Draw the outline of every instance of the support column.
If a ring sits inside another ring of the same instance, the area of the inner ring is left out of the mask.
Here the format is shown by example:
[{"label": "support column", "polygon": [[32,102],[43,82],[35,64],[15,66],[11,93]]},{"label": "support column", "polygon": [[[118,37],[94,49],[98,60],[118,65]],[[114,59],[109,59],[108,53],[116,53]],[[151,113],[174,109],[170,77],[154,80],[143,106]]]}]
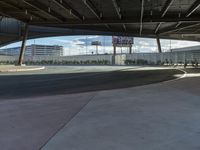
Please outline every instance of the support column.
[{"label": "support column", "polygon": [[114,46],[113,56],[114,55],[115,57],[116,53],[116,46]]},{"label": "support column", "polygon": [[21,66],[23,61],[25,49],[26,47],[26,42],[28,35],[28,24],[26,23],[25,25],[23,39],[22,38],[22,43],[20,51],[20,53],[17,65]]},{"label": "support column", "polygon": [[98,45],[96,45],[96,55],[98,55]]},{"label": "support column", "polygon": [[130,45],[129,48],[129,54],[132,54],[132,45]]},{"label": "support column", "polygon": [[113,51],[112,64],[115,65],[115,61],[116,53],[116,45],[113,45],[113,49],[114,47]]},{"label": "support column", "polygon": [[157,34],[156,38],[157,42],[158,50],[159,53],[162,53],[161,45],[159,36]]}]

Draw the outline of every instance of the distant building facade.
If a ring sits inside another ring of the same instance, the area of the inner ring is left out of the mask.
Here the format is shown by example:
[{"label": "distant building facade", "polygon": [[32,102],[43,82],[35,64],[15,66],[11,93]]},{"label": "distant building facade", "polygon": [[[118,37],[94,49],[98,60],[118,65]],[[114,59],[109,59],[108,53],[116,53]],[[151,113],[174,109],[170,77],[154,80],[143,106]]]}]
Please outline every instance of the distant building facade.
[{"label": "distant building facade", "polygon": [[[63,46],[55,45],[40,45],[33,44],[33,45],[27,46],[26,45],[25,56],[63,56]],[[0,53],[1,55],[5,55],[14,56],[19,55],[20,49],[20,47],[13,47],[15,48],[0,49]]]}]

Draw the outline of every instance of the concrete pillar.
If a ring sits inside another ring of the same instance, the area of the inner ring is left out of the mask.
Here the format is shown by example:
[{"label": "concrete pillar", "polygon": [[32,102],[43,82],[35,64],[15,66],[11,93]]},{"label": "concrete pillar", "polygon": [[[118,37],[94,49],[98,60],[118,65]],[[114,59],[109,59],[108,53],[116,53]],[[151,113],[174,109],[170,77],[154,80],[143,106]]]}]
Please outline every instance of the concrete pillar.
[{"label": "concrete pillar", "polygon": [[112,64],[115,65],[115,61],[116,51],[116,47],[117,46],[113,45],[113,49],[114,47],[113,51]]},{"label": "concrete pillar", "polygon": [[22,43],[20,51],[20,53],[17,65],[21,66],[23,61],[25,49],[26,47],[26,42],[28,35],[28,27],[29,27],[27,23],[25,25],[23,39],[22,38]]},{"label": "concrete pillar", "polygon": [[96,55],[98,55],[98,45],[96,45]]},{"label": "concrete pillar", "polygon": [[157,44],[158,48],[158,52],[161,53],[162,53],[162,50],[160,40],[159,36],[156,36]]},{"label": "concrete pillar", "polygon": [[113,52],[114,57],[116,54],[116,46],[112,46],[114,47]]},{"label": "concrete pillar", "polygon": [[129,48],[129,54],[132,54],[132,45],[130,45]]}]

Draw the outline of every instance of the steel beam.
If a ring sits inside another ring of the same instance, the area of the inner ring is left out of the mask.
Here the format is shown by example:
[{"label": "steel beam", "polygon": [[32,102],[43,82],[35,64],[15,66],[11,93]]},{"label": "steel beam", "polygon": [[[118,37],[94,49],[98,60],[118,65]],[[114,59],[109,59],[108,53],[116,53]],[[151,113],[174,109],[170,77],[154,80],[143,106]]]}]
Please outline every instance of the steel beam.
[{"label": "steel beam", "polygon": [[118,5],[116,0],[112,0],[114,7],[119,19],[122,19],[122,16],[120,7]]},{"label": "steel beam", "polygon": [[141,6],[140,19],[140,36],[142,34],[143,26],[143,22],[144,8],[144,0],[141,0]]},{"label": "steel beam", "polygon": [[[116,0],[112,0],[114,7],[119,19],[121,20],[122,18],[121,10]],[[125,32],[127,29],[125,24],[122,25]]]},{"label": "steel beam", "polygon": [[[18,10],[23,11],[25,12],[25,9],[19,6],[17,6],[13,3],[10,1],[6,1],[0,0],[2,2]],[[29,16],[29,17],[34,16],[43,20],[46,20],[44,18],[37,14],[33,13],[29,11],[26,12],[30,15]]]},{"label": "steel beam", "polygon": [[196,0],[188,10],[189,11],[187,11],[185,16],[188,17],[192,15],[200,6],[200,0]]},{"label": "steel beam", "polygon": [[191,17],[187,18],[185,17],[179,18],[175,17],[155,18],[144,17],[143,19],[142,17],[139,19],[140,18],[123,19],[120,20],[115,18],[106,19],[100,20],[92,19],[88,19],[84,21],[81,22],[77,20],[76,22],[76,20],[68,19],[67,21],[59,23],[50,21],[48,22],[49,21],[44,22],[40,22],[32,21],[31,24],[36,25],[46,25],[50,24],[59,25],[97,25],[114,24],[120,24],[118,25],[127,24],[138,24],[140,25],[144,23],[174,23],[178,22],[187,23],[199,23],[200,21],[200,19],[197,17]]},{"label": "steel beam", "polygon": [[0,36],[9,37],[19,37],[19,35],[14,33],[1,32],[0,31]]},{"label": "steel beam", "polygon": [[156,34],[157,33],[159,29],[162,24],[162,22],[160,22],[157,26],[154,32]]},{"label": "steel beam", "polygon": [[100,13],[92,2],[91,0],[83,0],[84,3],[96,17],[100,20],[101,20],[102,16],[102,14]]},{"label": "steel beam", "polygon": [[[166,14],[171,5],[173,4],[174,0],[167,0],[161,12],[161,18],[163,18]],[[159,30],[160,26],[161,28],[162,22],[160,22],[157,26],[154,32],[156,34]]]},{"label": "steel beam", "polygon": [[125,24],[121,25],[123,26],[124,31],[127,31],[127,28]]},{"label": "steel beam", "polygon": [[25,51],[26,47],[26,41],[28,37],[28,31],[29,25],[27,24],[25,24],[24,35],[23,36],[21,48],[19,57],[18,64],[17,65],[21,66],[22,64]]},{"label": "steel beam", "polygon": [[181,22],[178,22],[175,27],[176,28],[180,26],[181,24]]},{"label": "steel beam", "polygon": [[111,30],[111,26],[109,24],[105,24],[106,28],[109,30]]},{"label": "steel beam", "polygon": [[64,17],[61,16],[61,15],[54,11],[48,8],[48,6],[44,6],[44,4],[43,4],[37,0],[32,1],[26,0],[23,1],[30,6],[31,6],[40,11],[45,13],[46,14],[50,15],[50,16],[55,18],[57,21],[62,22],[66,21]]},{"label": "steel beam", "polygon": [[183,25],[178,28],[177,28],[174,26],[173,26],[169,29],[165,29],[165,31],[161,31],[160,34],[166,34],[179,31],[190,28],[197,26],[200,26],[200,23],[191,24],[193,23],[187,25]]},{"label": "steel beam", "polygon": [[11,7],[19,10],[20,9],[21,11],[21,8],[18,7],[10,1],[0,0],[0,2],[5,4],[11,6]]},{"label": "steel beam", "polygon": [[161,12],[161,17],[163,18],[166,14],[168,10],[175,0],[167,0]]},{"label": "steel beam", "polygon": [[162,53],[162,50],[160,40],[160,38],[157,34],[156,38],[158,50],[159,53]]},{"label": "steel beam", "polygon": [[[185,17],[190,17],[200,6],[200,1],[198,0],[196,0],[188,10],[186,13]],[[177,25],[177,27],[181,25],[183,23],[179,22]]]},{"label": "steel beam", "polygon": [[63,1],[59,0],[54,0],[52,1],[58,5],[58,6],[67,11],[72,15],[80,20],[83,20],[83,16],[82,16],[74,9],[65,1],[61,0]]},{"label": "steel beam", "polygon": [[34,16],[43,20],[43,21],[47,21],[47,18],[44,17],[40,15],[35,12],[31,12],[31,14],[29,11],[27,12]]},{"label": "steel beam", "polygon": [[10,19],[11,16],[7,14],[5,14],[5,13],[0,11],[0,15],[4,17],[9,17]]}]

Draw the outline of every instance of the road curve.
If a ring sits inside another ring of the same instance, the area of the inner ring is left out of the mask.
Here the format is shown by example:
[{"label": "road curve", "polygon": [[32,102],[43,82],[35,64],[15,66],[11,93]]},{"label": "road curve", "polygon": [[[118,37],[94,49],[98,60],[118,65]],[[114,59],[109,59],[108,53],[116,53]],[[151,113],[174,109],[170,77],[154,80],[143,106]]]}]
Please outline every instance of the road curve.
[{"label": "road curve", "polygon": [[123,150],[134,150],[132,149],[142,150],[146,149],[151,150],[195,150],[199,149],[200,145],[199,141],[200,137],[200,77],[199,73],[193,73],[193,77],[190,73],[180,80],[175,80],[171,82],[166,82],[130,88],[105,91],[97,92],[92,99],[80,112],[43,146],[42,150],[57,150],[55,149],[63,150],[67,149],[72,150]]},{"label": "road curve", "polygon": [[55,70],[58,68],[54,68],[54,72],[47,67],[45,72],[42,71],[38,73],[32,72],[27,73],[5,74],[0,74],[0,100],[13,99],[33,97],[52,95],[68,94],[93,91],[115,89],[136,86],[144,85],[174,79],[174,74],[181,74],[182,72],[178,70],[171,70],[167,69],[159,70],[136,70],[139,68],[134,67],[130,67],[123,69],[121,68],[112,70],[112,68],[106,71],[98,69],[91,72],[86,70],[77,72],[71,68],[67,67],[60,67],[60,72]]},{"label": "road curve", "polygon": [[[48,70],[44,73],[36,74],[38,73],[14,74],[4,74],[0,76],[0,134],[0,144],[2,150],[23,150],[38,150],[42,148],[46,150],[67,150],[96,150],[100,149],[111,150],[127,150],[135,148],[138,149],[148,149],[164,145],[166,141],[172,142],[178,135],[184,139],[183,133],[187,134],[197,132],[199,126],[198,121],[194,123],[198,118],[199,111],[198,106],[199,106],[198,97],[188,93],[188,88],[184,85],[186,84],[192,92],[198,91],[198,86],[191,88],[193,84],[198,85],[199,80],[193,81],[191,85],[187,78],[176,81],[168,82],[160,82],[169,79],[174,79],[174,74],[180,73],[180,71],[159,70],[158,72],[154,70],[146,71],[142,70],[134,72],[134,69],[125,70],[99,71],[93,69],[85,73],[81,71],[74,73],[74,70],[67,73],[61,69],[60,74],[54,73],[49,74]],[[148,84],[144,86],[132,87],[132,86]],[[191,99],[188,102],[189,95]],[[157,84],[149,84],[156,82]],[[115,88],[114,90],[108,90]],[[61,93],[57,92],[61,90]]]}]

